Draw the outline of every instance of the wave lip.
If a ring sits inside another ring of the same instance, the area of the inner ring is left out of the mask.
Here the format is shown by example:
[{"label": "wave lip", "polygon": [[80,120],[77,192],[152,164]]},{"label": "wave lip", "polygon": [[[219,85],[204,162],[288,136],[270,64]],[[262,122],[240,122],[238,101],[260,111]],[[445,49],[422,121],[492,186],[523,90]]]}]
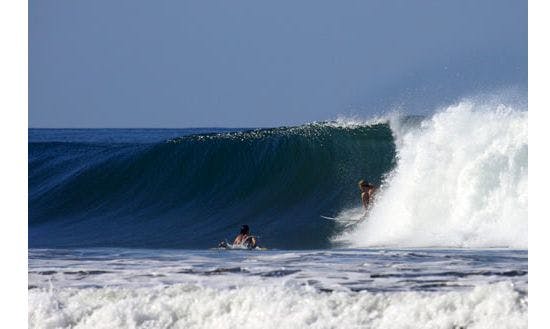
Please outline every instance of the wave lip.
[{"label": "wave lip", "polygon": [[527,207],[528,175],[527,166],[528,150],[527,127],[527,112],[499,104],[464,101],[439,112],[416,127],[402,127],[397,120],[392,123],[392,130],[396,140],[397,166],[388,176],[376,200],[368,220],[354,230],[337,237],[334,241],[342,241],[356,247],[375,246],[424,247],[500,247],[527,248]]}]

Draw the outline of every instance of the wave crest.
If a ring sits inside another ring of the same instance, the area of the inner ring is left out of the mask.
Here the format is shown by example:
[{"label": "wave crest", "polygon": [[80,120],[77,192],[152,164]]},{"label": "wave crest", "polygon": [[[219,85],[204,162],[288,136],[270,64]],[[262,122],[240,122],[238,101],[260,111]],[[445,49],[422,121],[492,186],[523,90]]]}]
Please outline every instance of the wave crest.
[{"label": "wave crest", "polygon": [[506,247],[527,248],[528,143],[527,134],[527,112],[503,105],[491,103],[487,104],[466,101],[442,110],[415,127],[401,126],[397,120],[392,123],[392,130],[396,139],[397,153],[397,166],[388,177],[379,194],[367,222],[361,224],[354,230],[339,236],[334,240],[345,242],[357,247],[374,246],[427,247]]}]

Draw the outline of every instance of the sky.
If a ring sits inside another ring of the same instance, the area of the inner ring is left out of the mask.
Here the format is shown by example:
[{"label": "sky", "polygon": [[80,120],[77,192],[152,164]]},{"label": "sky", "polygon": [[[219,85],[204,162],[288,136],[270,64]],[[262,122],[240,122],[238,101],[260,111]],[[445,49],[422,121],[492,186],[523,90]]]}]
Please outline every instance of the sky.
[{"label": "sky", "polygon": [[29,127],[105,128],[268,127],[299,124],[333,119],[340,116],[373,117],[398,109],[410,114],[428,114],[437,107],[468,96],[503,88],[527,88],[527,1],[513,0],[381,1],[282,1],[84,0],[29,0]]}]

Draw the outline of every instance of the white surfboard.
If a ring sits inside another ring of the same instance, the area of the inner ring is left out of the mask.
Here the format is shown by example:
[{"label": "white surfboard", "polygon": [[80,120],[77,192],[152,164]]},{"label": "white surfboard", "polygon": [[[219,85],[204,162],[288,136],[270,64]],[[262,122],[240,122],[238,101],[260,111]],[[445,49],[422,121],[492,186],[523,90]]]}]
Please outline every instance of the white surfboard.
[{"label": "white surfboard", "polygon": [[338,222],[354,223],[362,221],[361,220],[345,219],[340,219],[332,217],[326,216],[321,215],[320,217],[324,219],[330,220]]}]

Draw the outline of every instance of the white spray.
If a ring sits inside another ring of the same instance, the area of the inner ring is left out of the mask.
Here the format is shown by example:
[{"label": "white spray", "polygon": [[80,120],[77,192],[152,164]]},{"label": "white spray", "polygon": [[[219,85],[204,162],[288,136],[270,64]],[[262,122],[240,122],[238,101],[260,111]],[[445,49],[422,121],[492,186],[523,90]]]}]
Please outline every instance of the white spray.
[{"label": "white spray", "polygon": [[358,225],[353,231],[345,233],[336,239],[356,247],[377,246],[410,247],[504,247],[527,248],[528,154],[527,112],[509,106],[477,103],[468,101],[442,110],[415,128],[406,128],[393,119],[390,125],[395,136],[398,160],[396,168],[387,178],[386,182],[379,192],[367,220]]}]

